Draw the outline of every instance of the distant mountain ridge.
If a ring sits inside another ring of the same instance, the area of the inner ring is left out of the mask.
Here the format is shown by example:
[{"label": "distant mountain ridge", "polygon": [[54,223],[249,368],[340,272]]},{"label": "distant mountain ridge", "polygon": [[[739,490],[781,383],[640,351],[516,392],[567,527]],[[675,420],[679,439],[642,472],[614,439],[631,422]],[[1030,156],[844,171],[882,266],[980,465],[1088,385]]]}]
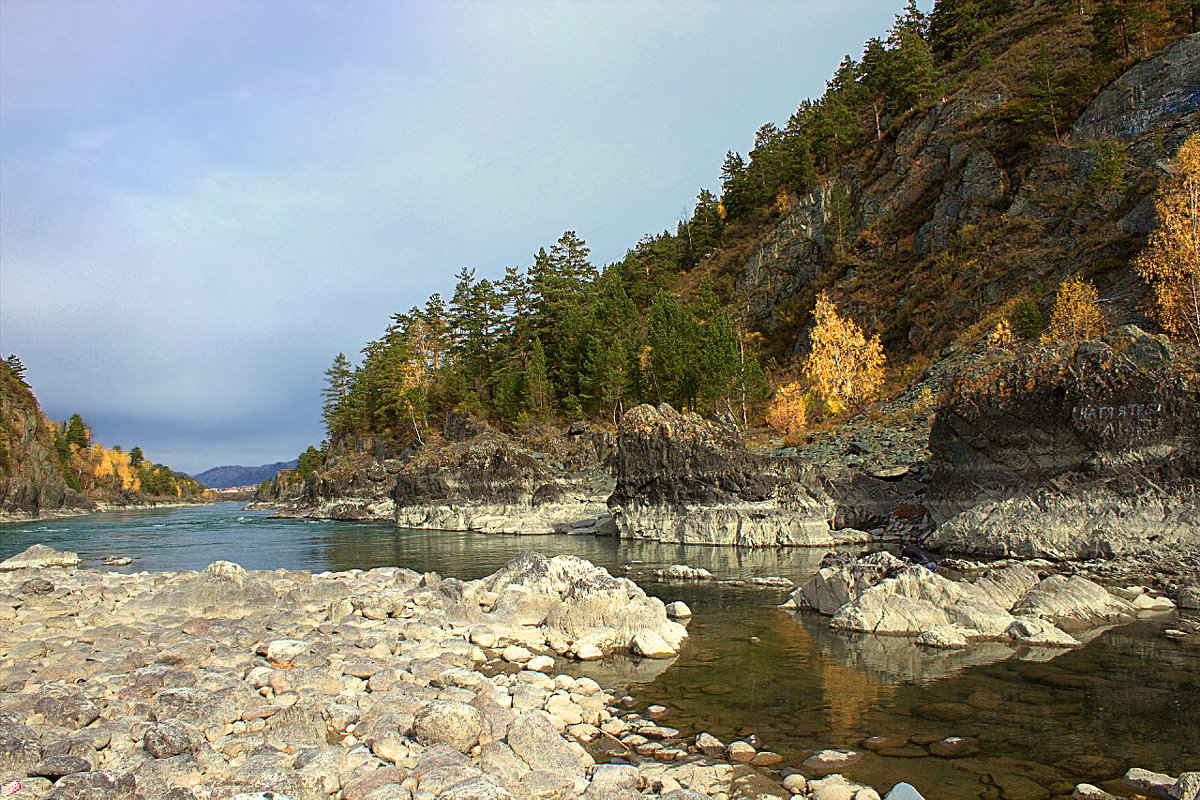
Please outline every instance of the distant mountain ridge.
[{"label": "distant mountain ridge", "polygon": [[265,480],[273,478],[278,471],[297,467],[298,459],[253,467],[232,465],[218,466],[193,476],[198,482],[211,489],[221,489],[255,485]]}]

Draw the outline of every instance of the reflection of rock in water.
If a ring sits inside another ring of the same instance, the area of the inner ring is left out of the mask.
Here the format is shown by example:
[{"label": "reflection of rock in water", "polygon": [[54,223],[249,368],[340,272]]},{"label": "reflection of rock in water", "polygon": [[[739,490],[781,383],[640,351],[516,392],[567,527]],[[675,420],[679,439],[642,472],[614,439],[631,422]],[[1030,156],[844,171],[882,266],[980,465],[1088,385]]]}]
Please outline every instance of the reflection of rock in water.
[{"label": "reflection of rock in water", "polygon": [[560,665],[564,673],[576,677],[590,677],[609,691],[627,691],[631,685],[648,683],[654,680],[671,666],[678,658],[662,659],[639,658],[626,655],[614,655],[601,660],[582,662],[569,661]]},{"label": "reflection of rock in water", "polygon": [[[1057,648],[1032,647],[993,641],[975,641],[969,648],[954,650],[927,648],[916,645],[911,637],[887,636],[839,631],[829,628],[820,615],[810,612],[796,612],[792,618],[807,630],[824,656],[890,683],[927,683],[953,674],[965,668],[993,663],[1015,657],[1024,661],[1045,662],[1060,656],[1067,651]],[[1102,626],[1073,634],[1082,644],[1089,642],[1112,626]]]},{"label": "reflection of rock in water", "polygon": [[[833,549],[856,553],[864,552],[861,546],[843,548],[815,547],[749,548],[686,545],[640,540],[622,540],[618,556],[631,570],[630,574],[647,572],[653,564],[685,564],[692,567],[707,569],[718,579],[746,579],[754,577],[780,576],[801,582],[816,572],[824,555]],[[636,579],[644,579],[639,573]]]}]

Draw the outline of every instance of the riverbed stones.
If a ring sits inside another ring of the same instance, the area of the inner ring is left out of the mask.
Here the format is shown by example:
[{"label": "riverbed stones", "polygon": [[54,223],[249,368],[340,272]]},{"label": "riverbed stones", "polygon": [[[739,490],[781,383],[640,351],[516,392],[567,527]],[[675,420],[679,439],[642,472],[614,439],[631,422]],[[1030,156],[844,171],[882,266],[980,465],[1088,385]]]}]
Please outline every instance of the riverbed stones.
[{"label": "riverbed stones", "polygon": [[802,766],[816,771],[828,772],[846,768],[861,759],[861,754],[855,751],[826,749],[809,756],[802,762]]}]

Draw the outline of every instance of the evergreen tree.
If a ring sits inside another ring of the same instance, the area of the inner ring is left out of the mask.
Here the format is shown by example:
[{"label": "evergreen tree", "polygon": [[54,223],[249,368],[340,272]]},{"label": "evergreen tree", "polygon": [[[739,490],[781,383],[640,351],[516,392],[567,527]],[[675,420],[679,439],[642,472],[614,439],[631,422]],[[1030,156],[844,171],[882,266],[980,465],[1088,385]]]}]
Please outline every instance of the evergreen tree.
[{"label": "evergreen tree", "polygon": [[323,408],[323,417],[325,421],[327,435],[332,437],[335,431],[340,430],[345,421],[341,416],[344,410],[342,407],[349,389],[349,383],[352,372],[351,364],[343,353],[339,352],[335,358],[330,368],[325,371],[326,385],[322,390],[322,395],[324,399]]},{"label": "evergreen tree", "polygon": [[302,480],[306,480],[314,474],[324,463],[324,455],[314,447],[310,445],[298,458],[296,470],[296,475]]},{"label": "evergreen tree", "polygon": [[86,450],[90,445],[90,438],[87,429],[82,420],[79,414],[74,414],[70,418],[66,428],[65,439],[68,445],[74,444],[79,451]]},{"label": "evergreen tree", "polygon": [[130,450],[129,457],[130,455],[129,461],[130,467],[135,469],[141,465],[144,460],[143,452],[140,447],[135,447]]},{"label": "evergreen tree", "polygon": [[544,350],[539,337],[534,336],[530,349],[530,354],[524,377],[524,386],[530,411],[537,415],[543,415],[549,411],[551,396]]},{"label": "evergreen tree", "polygon": [[18,382],[25,388],[30,388],[28,383],[24,380],[26,369],[18,356],[14,354],[10,354],[4,362]]}]

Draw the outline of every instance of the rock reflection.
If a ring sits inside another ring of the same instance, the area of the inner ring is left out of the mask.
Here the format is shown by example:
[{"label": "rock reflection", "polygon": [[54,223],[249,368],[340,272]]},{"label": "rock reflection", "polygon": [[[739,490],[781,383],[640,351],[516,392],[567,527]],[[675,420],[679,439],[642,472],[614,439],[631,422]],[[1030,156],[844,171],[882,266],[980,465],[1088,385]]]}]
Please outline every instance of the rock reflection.
[{"label": "rock reflection", "polygon": [[[1013,658],[1034,662],[1050,661],[1070,651],[1061,648],[1035,647],[990,641],[977,642],[965,649],[933,649],[916,645],[912,637],[886,636],[835,630],[829,627],[827,618],[812,612],[802,611],[792,614],[794,621],[810,633],[823,656],[833,663],[852,668],[881,682],[925,684],[950,676],[966,668],[991,664]],[[1075,633],[1081,643],[1088,643],[1112,626],[1105,626]]]}]

